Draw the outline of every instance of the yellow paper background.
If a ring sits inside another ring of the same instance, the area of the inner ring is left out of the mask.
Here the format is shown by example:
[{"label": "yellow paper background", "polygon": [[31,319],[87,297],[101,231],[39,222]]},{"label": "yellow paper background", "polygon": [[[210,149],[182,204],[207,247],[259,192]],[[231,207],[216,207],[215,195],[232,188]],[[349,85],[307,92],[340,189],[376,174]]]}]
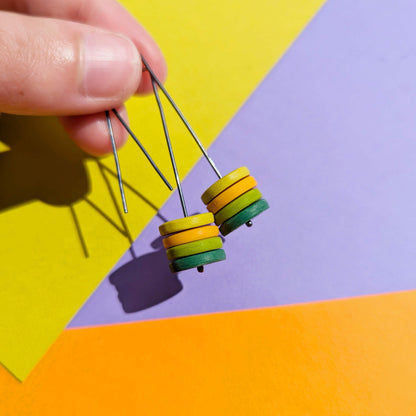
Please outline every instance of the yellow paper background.
[{"label": "yellow paper background", "polygon": [[[0,360],[18,379],[24,379],[53,342],[71,318],[103,278],[165,201],[169,193],[134,143],[130,141],[120,153],[123,178],[131,187],[126,192],[130,213],[126,216],[119,215],[120,205],[116,179],[110,171],[114,171],[114,160],[110,157],[98,162],[87,157],[72,145],[55,120],[3,115],[0,120],[0,139],[3,143],[0,154],[0,330]],[[155,0],[142,3],[125,0],[124,4],[153,35],[163,50],[169,66],[169,77],[166,86],[206,145],[210,144],[237,110],[324,2],[320,0],[199,1],[179,0],[171,2]],[[154,97],[130,99],[128,106],[132,127],[169,180],[174,182]],[[167,113],[181,176],[185,175],[201,155],[182,126]],[[198,199],[199,195],[187,197]]]}]

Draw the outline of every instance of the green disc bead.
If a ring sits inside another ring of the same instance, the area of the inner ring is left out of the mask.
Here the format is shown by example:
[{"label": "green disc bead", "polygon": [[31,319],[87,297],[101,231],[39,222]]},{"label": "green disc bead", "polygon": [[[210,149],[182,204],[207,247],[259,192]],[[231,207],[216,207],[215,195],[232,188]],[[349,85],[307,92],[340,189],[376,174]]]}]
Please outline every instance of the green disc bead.
[{"label": "green disc bead", "polygon": [[212,237],[187,243],[179,245],[169,248],[166,252],[168,259],[171,261],[175,259],[190,256],[196,254],[213,250],[221,248],[223,244],[221,237]]},{"label": "green disc bead", "polygon": [[209,251],[177,259],[172,262],[169,266],[171,271],[174,273],[194,268],[208,264],[224,260],[226,258],[224,250],[220,249]]},{"label": "green disc bead", "polygon": [[216,213],[214,217],[216,226],[221,224],[241,211],[245,208],[252,204],[256,201],[262,198],[262,194],[256,187],[246,192],[231,202]]},{"label": "green disc bead", "polygon": [[267,201],[263,199],[260,199],[247,207],[223,223],[220,227],[220,231],[223,236],[227,235],[259,214],[269,208]]}]

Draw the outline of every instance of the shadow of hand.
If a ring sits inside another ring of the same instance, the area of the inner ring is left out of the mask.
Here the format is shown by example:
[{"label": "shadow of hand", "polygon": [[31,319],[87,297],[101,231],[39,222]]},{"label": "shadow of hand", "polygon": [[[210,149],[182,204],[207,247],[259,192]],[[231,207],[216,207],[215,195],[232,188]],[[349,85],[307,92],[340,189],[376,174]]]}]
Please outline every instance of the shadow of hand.
[{"label": "shadow of hand", "polygon": [[84,161],[88,156],[84,153],[72,142],[63,129],[56,118],[48,117],[15,116],[2,114],[0,118],[0,140],[11,149],[0,154],[0,211],[35,200],[39,200],[52,205],[69,206],[84,197],[89,191],[90,187]]}]

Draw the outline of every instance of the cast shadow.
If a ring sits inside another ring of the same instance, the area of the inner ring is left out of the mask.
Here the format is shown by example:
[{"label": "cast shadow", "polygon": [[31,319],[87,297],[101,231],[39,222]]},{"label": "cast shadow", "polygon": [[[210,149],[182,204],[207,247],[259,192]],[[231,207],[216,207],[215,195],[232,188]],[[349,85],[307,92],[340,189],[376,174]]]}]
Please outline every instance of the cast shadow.
[{"label": "cast shadow", "polygon": [[111,274],[109,278],[111,284],[115,285],[123,310],[127,313],[134,313],[149,308],[165,301],[179,293],[184,288],[177,275],[170,272],[168,260],[164,249],[161,243],[161,238],[157,238],[152,244],[152,248],[158,248],[158,250],[153,252],[148,253],[139,257],[135,257],[129,262],[124,265]]},{"label": "cast shadow", "polygon": [[[98,159],[93,158],[82,151],[72,142],[56,118],[48,117],[16,116],[1,113],[0,122],[0,141],[9,148],[0,152],[0,214],[4,211],[38,200],[50,205],[62,207],[67,207],[73,220],[74,230],[78,237],[85,257],[89,257],[87,240],[82,231],[82,225],[76,213],[75,204],[81,201],[85,202],[92,208],[94,213],[104,218],[119,232],[128,239],[129,243],[133,241],[124,218],[124,214],[119,210],[119,202],[110,182],[110,177],[117,178],[117,174],[106,166]],[[86,166],[87,160],[95,160],[117,212],[118,223],[106,213],[106,209],[95,204],[88,196],[91,191],[91,185]],[[125,187],[155,210],[156,215],[164,219],[158,212],[158,208],[147,198],[127,182],[123,181]]]},{"label": "cast shadow", "polygon": [[[82,201],[88,204],[96,215],[100,215],[128,240],[130,244],[134,243],[120,207],[117,191],[110,182],[117,178],[116,172],[102,163],[99,159],[95,159],[100,174],[105,183],[113,204],[116,209],[115,219],[106,213],[106,207],[100,207],[89,198],[91,186],[86,166],[87,160],[94,160],[77,147],[69,138],[55,117],[46,117],[17,116],[2,114],[0,118],[0,141],[9,148],[0,152],[0,214],[5,211],[38,200],[53,206],[67,207],[73,220],[74,230],[78,237],[85,257],[89,256],[86,238],[82,231],[82,224],[76,213],[75,204]],[[135,312],[163,302],[181,291],[182,285],[177,276],[170,272],[166,255],[161,243],[161,239],[157,239],[151,244],[156,251],[137,257],[132,246],[130,250],[133,260],[112,274],[110,280],[117,288],[120,300],[126,313]],[[156,213],[163,221],[167,221],[152,202],[127,182],[123,181],[126,188],[143,201],[154,209]]]},{"label": "cast shadow", "polygon": [[91,190],[84,162],[88,156],[72,143],[56,118],[50,117],[15,116],[2,114],[0,120],[0,141],[7,145],[10,149],[0,153],[0,212],[35,200],[39,200],[48,204],[59,206],[70,206],[85,196]]},{"label": "cast shadow", "polygon": [[84,255],[88,258],[88,252],[86,243],[74,204],[84,198],[90,191],[90,185],[85,165],[88,156],[71,141],[56,118],[50,117],[16,116],[1,113],[0,122],[0,141],[9,148],[0,153],[0,212],[24,205],[37,200],[53,206],[68,206],[74,225],[74,231],[78,236]]}]

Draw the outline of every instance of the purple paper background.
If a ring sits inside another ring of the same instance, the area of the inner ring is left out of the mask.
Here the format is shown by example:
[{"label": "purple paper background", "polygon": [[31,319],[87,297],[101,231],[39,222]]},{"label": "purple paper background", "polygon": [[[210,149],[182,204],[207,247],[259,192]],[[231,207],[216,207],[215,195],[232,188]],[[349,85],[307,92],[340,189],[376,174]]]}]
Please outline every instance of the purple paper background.
[{"label": "purple paper background", "polygon": [[[224,174],[244,164],[249,167],[271,209],[254,220],[254,227],[239,229],[226,238],[227,261],[208,266],[203,276],[192,270],[173,277],[168,270],[164,252],[160,247],[160,240],[151,245],[158,235],[157,227],[164,221],[156,217],[133,244],[137,259],[128,252],[115,267],[111,281],[119,286],[120,301],[115,287],[107,277],[71,322],[70,327],[114,323],[323,300],[416,288],[416,118],[415,114],[416,34],[416,2],[409,0],[390,1],[386,0],[330,0],[237,114],[210,149],[211,155]],[[201,160],[184,182],[185,195],[192,213],[205,211],[198,196],[216,179],[205,160]],[[159,213],[168,219],[178,218],[182,215],[176,192]]]}]

